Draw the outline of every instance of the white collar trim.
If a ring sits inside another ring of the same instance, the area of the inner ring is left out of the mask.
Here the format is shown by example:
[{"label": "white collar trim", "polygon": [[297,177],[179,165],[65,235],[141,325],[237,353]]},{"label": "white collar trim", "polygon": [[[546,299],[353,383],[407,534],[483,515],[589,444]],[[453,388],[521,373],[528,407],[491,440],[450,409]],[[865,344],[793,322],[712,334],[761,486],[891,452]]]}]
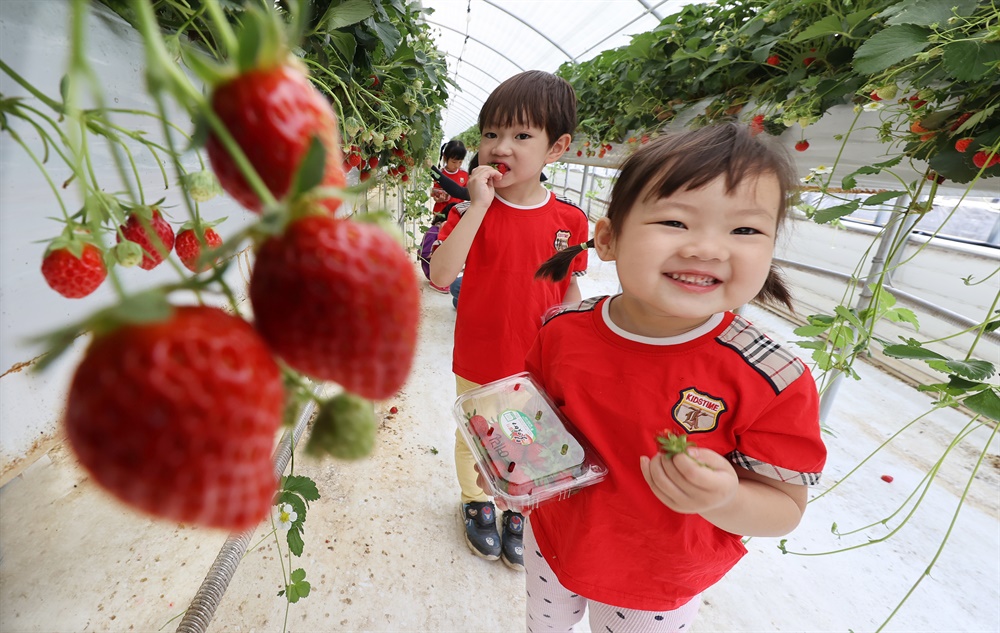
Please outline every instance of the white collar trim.
[{"label": "white collar trim", "polygon": [[601,311],[604,323],[616,334],[622,338],[644,344],[662,346],[682,344],[696,339],[712,331],[722,322],[725,313],[717,313],[713,315],[703,324],[692,330],[676,336],[666,337],[647,337],[628,332],[615,324],[610,317],[610,305],[613,299],[621,295],[614,295],[605,301]]},{"label": "white collar trim", "polygon": [[534,205],[526,206],[514,204],[508,201],[496,193],[495,196],[497,198],[506,205],[512,208],[526,210],[537,209],[542,207],[549,203],[553,192],[547,190],[547,195],[541,203]]}]

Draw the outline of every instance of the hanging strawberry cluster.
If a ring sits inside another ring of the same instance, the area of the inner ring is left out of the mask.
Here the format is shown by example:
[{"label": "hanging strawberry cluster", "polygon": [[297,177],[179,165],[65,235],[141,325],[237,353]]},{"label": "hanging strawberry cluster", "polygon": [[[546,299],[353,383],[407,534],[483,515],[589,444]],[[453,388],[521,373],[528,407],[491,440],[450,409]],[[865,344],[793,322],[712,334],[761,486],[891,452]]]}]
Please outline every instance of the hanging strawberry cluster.
[{"label": "hanging strawberry cluster", "polygon": [[[338,120],[329,101],[311,84],[304,65],[290,53],[284,21],[272,10],[248,9],[238,35],[225,19],[212,20],[229,62],[213,63],[191,48],[181,51],[186,62],[205,82],[207,97],[189,81],[167,52],[148,0],[134,3],[147,54],[147,80],[172,150],[164,97],[170,95],[198,121],[190,139],[203,138],[212,171],[184,174],[176,150],[171,153],[193,217],[175,234],[158,203],[126,203],[101,191],[84,170],[75,170],[88,199],[79,215],[63,217],[67,228],[48,250],[41,269],[52,287],[66,296],[85,296],[110,276],[120,296],[117,303],[54,335],[46,366],[84,330],[94,335],[71,381],[64,423],[70,446],[94,481],[131,507],[168,520],[233,530],[248,529],[263,520],[274,503],[299,500],[275,475],[271,456],[281,423],[295,420],[304,402],[318,399],[319,412],[307,446],[310,453],[353,459],[370,453],[376,436],[372,400],[393,396],[408,377],[416,342],[420,292],[412,263],[396,236],[376,219],[365,221],[337,213],[348,196]],[[224,243],[197,212],[197,203],[220,188],[259,219]],[[126,294],[109,263],[153,269],[173,251],[187,268],[200,274],[140,293]],[[222,274],[247,240],[256,252],[248,290],[254,319],[246,319]],[[75,105],[87,61],[75,58],[66,82],[71,86],[65,104],[55,104],[82,131],[109,111],[80,111]],[[336,381],[345,392],[327,401],[316,397],[315,381]],[[68,164],[80,166],[90,159],[86,147],[66,142]],[[195,291],[200,303],[188,306],[177,299],[179,291]],[[227,310],[203,302],[212,293],[229,299]],[[112,226],[117,245],[102,246],[102,233]],[[306,506],[293,504],[299,533]],[[208,14],[222,17],[218,3],[206,2]]]}]

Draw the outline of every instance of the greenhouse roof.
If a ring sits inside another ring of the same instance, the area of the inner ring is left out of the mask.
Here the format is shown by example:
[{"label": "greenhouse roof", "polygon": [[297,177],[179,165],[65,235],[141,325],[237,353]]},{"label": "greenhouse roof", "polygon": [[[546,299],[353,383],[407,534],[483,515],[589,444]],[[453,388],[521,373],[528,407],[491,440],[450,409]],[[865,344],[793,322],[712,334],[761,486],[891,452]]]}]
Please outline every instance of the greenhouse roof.
[{"label": "greenhouse roof", "polygon": [[505,79],[525,70],[543,70],[555,72],[564,62],[585,62],[603,51],[628,44],[633,35],[653,30],[662,18],[677,11],[689,2],[681,0],[483,0],[423,0],[424,7],[433,10],[425,20],[438,34],[437,47],[446,54],[450,78],[460,87],[454,91],[442,116],[445,138],[453,137],[475,125],[480,108],[492,90]]}]

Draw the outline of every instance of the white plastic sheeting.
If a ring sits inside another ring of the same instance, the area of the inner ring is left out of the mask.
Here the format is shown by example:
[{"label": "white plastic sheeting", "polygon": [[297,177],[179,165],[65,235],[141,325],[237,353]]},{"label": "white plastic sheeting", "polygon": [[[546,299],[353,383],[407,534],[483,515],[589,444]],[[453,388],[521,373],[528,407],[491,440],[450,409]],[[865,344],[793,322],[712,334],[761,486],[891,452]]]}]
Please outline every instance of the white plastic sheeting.
[{"label": "white plastic sheeting", "polygon": [[565,62],[585,62],[603,51],[628,44],[632,35],[648,32],[657,26],[662,18],[676,12],[690,2],[680,0],[423,0],[423,6],[433,10],[426,20],[438,34],[436,46],[446,54],[450,78],[458,83],[442,116],[445,138],[451,138],[476,124],[480,108],[492,90],[504,80],[525,70],[555,71]]}]

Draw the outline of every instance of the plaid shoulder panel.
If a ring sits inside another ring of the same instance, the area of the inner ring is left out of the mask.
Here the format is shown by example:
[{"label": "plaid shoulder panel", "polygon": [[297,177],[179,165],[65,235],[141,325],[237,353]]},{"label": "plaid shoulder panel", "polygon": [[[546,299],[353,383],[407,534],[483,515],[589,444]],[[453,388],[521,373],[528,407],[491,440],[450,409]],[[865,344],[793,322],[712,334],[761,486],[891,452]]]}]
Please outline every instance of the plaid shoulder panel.
[{"label": "plaid shoulder panel", "polygon": [[736,315],[729,327],[718,336],[716,340],[734,351],[752,368],[756,371],[769,383],[777,395],[806,371],[804,364],[795,356],[780,346],[741,316]]},{"label": "plaid shoulder panel", "polygon": [[555,199],[560,202],[566,204],[575,208],[579,211],[586,216],[586,212],[576,203],[567,198],[560,196],[555,196]]},{"label": "plaid shoulder panel", "polygon": [[752,458],[738,451],[733,451],[727,455],[727,459],[735,465],[756,473],[782,482],[809,486],[818,485],[822,473],[804,473],[788,469],[781,468]]},{"label": "plaid shoulder panel", "polygon": [[585,312],[592,311],[600,300],[605,296],[597,296],[595,297],[590,297],[582,301],[575,305],[558,305],[550,309],[543,317],[542,321],[543,325],[557,316],[572,312]]}]

